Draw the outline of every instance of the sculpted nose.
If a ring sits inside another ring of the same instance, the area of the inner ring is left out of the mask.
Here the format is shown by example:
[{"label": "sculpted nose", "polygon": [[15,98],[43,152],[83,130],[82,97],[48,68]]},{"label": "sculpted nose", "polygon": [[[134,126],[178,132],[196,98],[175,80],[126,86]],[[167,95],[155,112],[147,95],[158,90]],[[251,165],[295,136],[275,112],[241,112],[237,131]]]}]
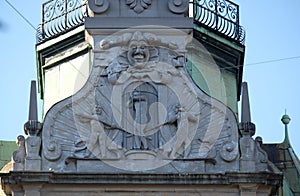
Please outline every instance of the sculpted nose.
[{"label": "sculpted nose", "polygon": [[136,49],[136,53],[141,53],[141,51],[142,51],[140,47],[138,46]]}]

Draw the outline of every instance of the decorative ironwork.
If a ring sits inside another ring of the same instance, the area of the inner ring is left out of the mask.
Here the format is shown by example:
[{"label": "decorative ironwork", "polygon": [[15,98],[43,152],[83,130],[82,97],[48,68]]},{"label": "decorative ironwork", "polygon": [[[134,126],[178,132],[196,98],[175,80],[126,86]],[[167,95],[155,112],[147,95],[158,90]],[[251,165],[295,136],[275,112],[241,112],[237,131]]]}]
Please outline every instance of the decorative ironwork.
[{"label": "decorative ironwork", "polygon": [[[245,31],[239,24],[239,6],[236,4],[228,0],[189,0],[193,5],[193,12],[194,22],[197,24],[208,27],[242,44],[245,42]],[[88,16],[87,6],[88,0],[50,0],[43,4],[42,24],[38,26],[36,34],[37,44],[44,40],[60,34],[70,29],[83,24],[84,18]],[[126,0],[126,4],[128,5],[138,13],[142,12],[146,8],[151,5],[152,0]]]},{"label": "decorative ironwork", "polygon": [[51,0],[43,4],[42,9],[43,9],[42,14],[42,23],[37,29],[37,43],[38,43],[46,39],[59,34],[71,28],[76,27],[83,24],[84,18],[88,15],[87,8],[87,0]]},{"label": "decorative ironwork", "polygon": [[193,10],[194,20],[196,24],[204,25],[217,31],[237,41],[242,44],[244,44],[245,38],[245,32],[239,24],[239,6],[236,4],[228,0],[195,0],[191,3],[193,3]]}]

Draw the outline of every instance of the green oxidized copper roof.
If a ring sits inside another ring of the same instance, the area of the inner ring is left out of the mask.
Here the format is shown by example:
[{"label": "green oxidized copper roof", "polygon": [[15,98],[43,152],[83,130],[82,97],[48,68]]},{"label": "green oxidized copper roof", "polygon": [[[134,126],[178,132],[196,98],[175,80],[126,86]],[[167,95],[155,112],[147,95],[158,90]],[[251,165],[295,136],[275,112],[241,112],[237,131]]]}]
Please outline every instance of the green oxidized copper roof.
[{"label": "green oxidized copper roof", "polygon": [[[278,170],[284,174],[283,191],[283,195],[285,195],[300,196],[300,162],[292,147],[289,139],[288,130],[288,125],[290,121],[291,120],[289,116],[285,114],[283,116],[281,120],[282,122],[285,126],[285,138],[283,142],[278,144],[264,144],[263,147],[268,154],[269,159],[274,165]],[[271,169],[275,170],[274,168]]]},{"label": "green oxidized copper roof", "polygon": [[11,162],[11,157],[13,152],[18,149],[16,142],[14,141],[1,141],[0,139],[0,171],[10,160]]}]

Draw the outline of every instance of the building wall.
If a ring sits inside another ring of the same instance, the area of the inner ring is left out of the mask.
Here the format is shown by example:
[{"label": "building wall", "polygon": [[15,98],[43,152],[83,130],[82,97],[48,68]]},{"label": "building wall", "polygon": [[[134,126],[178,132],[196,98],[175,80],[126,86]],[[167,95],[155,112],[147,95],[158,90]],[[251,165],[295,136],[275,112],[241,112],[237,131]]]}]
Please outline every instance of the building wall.
[{"label": "building wall", "polygon": [[[67,59],[67,57],[60,62],[50,68],[45,67],[44,82],[44,90],[45,88],[44,97],[44,114],[46,114],[49,109],[56,103],[76,93],[84,85],[87,80],[89,76],[90,66],[90,56],[89,52],[84,54],[72,54],[75,55],[72,59]],[[60,57],[55,57],[52,59],[53,61]]]},{"label": "building wall", "polygon": [[214,60],[210,59],[205,62],[202,57],[197,54],[191,52],[187,55],[189,55],[189,61],[187,65],[187,69],[197,86],[207,94],[223,103],[227,106],[237,115],[238,111],[237,106],[237,93],[238,89],[237,85],[236,76],[231,72],[224,69],[220,69],[218,65],[214,64]]}]

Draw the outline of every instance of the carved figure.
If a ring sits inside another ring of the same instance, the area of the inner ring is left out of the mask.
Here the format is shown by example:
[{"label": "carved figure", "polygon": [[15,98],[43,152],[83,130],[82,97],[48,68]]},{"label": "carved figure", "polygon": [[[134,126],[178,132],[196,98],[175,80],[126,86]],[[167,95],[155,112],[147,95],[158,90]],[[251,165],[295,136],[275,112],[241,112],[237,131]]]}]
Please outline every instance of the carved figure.
[{"label": "carved figure", "polygon": [[127,64],[123,64],[119,63],[117,59],[113,61],[102,74],[103,75],[107,75],[108,77],[108,81],[112,84],[116,83],[117,79],[118,79],[121,72],[127,70],[128,66]]},{"label": "carved figure", "polygon": [[[184,150],[184,156],[187,157],[191,149],[190,143],[192,138],[189,138],[189,122],[195,122],[196,120],[195,114],[192,114],[189,112],[183,107],[179,107],[179,105],[178,105],[174,108],[176,108],[175,115],[176,113],[178,127],[176,137],[175,143],[173,148],[170,154],[170,158],[175,158],[176,152],[177,154],[182,147]],[[180,111],[180,116],[179,114]]]},{"label": "carved figure", "polygon": [[180,108],[180,104],[177,104],[173,105],[168,113],[168,117],[167,118],[166,123],[171,124],[175,123],[176,122],[177,124],[177,120],[180,118],[180,114],[179,112]]},{"label": "carved figure", "polygon": [[[176,44],[172,42],[165,42],[160,39],[155,35],[151,33],[136,31],[135,33],[125,33],[119,36],[105,39],[100,42],[100,48],[105,49],[116,47],[125,47],[126,52],[122,53],[107,66],[107,68],[102,71],[101,76],[108,76],[108,81],[112,84],[116,84],[116,83],[122,71],[132,72],[150,72],[154,70],[148,64],[159,61],[159,51],[162,49],[158,47],[168,48],[173,50],[179,48]],[[170,62],[167,62],[177,67],[182,67],[184,63],[184,57],[176,55],[173,54],[174,58],[171,58]]]},{"label": "carved figure", "polygon": [[12,158],[13,160],[13,170],[17,171],[18,170],[24,170],[24,166],[26,153],[25,146],[25,140],[24,136],[20,135],[17,138],[17,142],[16,142],[18,146],[18,150],[14,151],[13,154]]},{"label": "carved figure", "polygon": [[149,49],[149,45],[144,37],[141,32],[137,31],[137,32],[133,34],[132,38],[129,44],[129,50],[127,54],[128,59],[131,65],[136,67],[137,68],[143,68],[148,61],[149,61],[150,55]]},{"label": "carved figure", "polygon": [[84,156],[89,157],[93,151],[94,152],[98,153],[98,150],[94,151],[97,146],[97,141],[99,145],[99,152],[101,155],[101,157],[105,157],[106,155],[106,137],[107,137],[103,126],[101,122],[99,121],[98,116],[99,115],[102,113],[102,109],[97,107],[96,107],[92,113],[91,115],[84,114],[80,114],[81,119],[79,119],[83,122],[89,122],[90,124],[91,131],[88,143],[87,144],[88,153]]},{"label": "carved figure", "polygon": [[103,76],[107,76],[108,80],[111,84],[115,84],[117,81],[121,72],[126,71],[141,69],[145,69],[148,62],[152,61],[156,62],[158,59],[158,51],[155,47],[151,46],[151,42],[158,42],[157,38],[154,37],[149,34],[148,36],[152,37],[147,39],[146,35],[138,31],[133,34],[126,34],[122,36],[116,40],[104,40],[100,43],[100,47],[105,49],[111,47],[115,46],[126,45],[127,51],[123,53],[117,58],[112,61],[108,66],[101,74]]},{"label": "carved figure", "polygon": [[267,171],[268,164],[267,166],[268,159],[268,156],[266,152],[261,148],[262,143],[262,139],[261,137],[257,137],[255,138],[256,148],[256,169],[259,171]]}]

